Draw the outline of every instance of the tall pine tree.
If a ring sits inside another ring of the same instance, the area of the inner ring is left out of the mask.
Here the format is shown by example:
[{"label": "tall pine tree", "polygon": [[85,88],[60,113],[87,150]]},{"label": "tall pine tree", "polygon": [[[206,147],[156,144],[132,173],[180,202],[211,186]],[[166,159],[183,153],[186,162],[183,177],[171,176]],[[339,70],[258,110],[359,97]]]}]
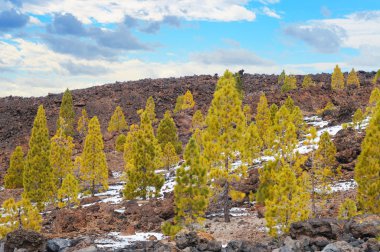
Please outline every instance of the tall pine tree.
[{"label": "tall pine tree", "polygon": [[337,64],[336,67],[335,67],[331,77],[331,87],[333,90],[342,89],[343,89],[345,85],[344,76],[339,66]]},{"label": "tall pine tree", "polygon": [[[74,132],[75,113],[74,111],[72,94],[67,88],[63,95],[59,114],[59,117],[57,121],[57,129],[62,128],[63,129],[63,133],[69,136],[73,136]],[[60,120],[60,118],[63,118],[63,121]],[[63,123],[64,121],[64,125],[60,125]]]},{"label": "tall pine tree", "polygon": [[180,154],[182,151],[182,144],[179,140],[178,137],[177,128],[173,119],[171,115],[170,111],[166,111],[164,115],[164,117],[160,122],[157,129],[157,139],[160,145],[162,150],[164,149],[166,144],[170,142],[175,148],[177,154]]},{"label": "tall pine tree", "polygon": [[209,191],[207,183],[207,171],[206,167],[202,166],[200,159],[200,150],[195,140],[192,137],[186,147],[184,155],[185,162],[176,172],[176,184],[174,188],[174,192],[175,216],[174,221],[176,225],[188,227],[192,231],[197,223],[201,223],[204,219],[205,212],[208,206],[209,200]]},{"label": "tall pine tree", "polygon": [[121,107],[119,106],[117,106],[109,122],[107,130],[109,131],[107,132],[116,132],[119,134],[126,130],[127,130],[128,126],[123,112]]},{"label": "tall pine tree", "polygon": [[242,108],[242,102],[239,93],[236,88],[235,78],[232,73],[227,70],[219,80],[206,119],[206,126],[203,139],[205,161],[209,168],[210,175],[213,180],[214,189],[217,190],[217,194],[223,207],[225,221],[229,223],[230,219],[229,215],[231,204],[230,197],[238,194],[233,190],[231,184],[235,181],[239,181],[241,177],[246,176],[246,168],[244,165],[233,167],[232,164],[237,159],[239,154],[243,152],[243,133],[245,130],[245,117]]},{"label": "tall pine tree", "polygon": [[78,120],[77,126],[77,130],[81,137],[83,137],[87,134],[89,119],[87,113],[85,109],[82,109],[81,113],[81,117]]},{"label": "tall pine tree", "polygon": [[355,173],[354,177],[358,185],[357,197],[360,208],[365,212],[369,213],[380,214],[380,139],[380,102],[376,108],[366,131],[366,135],[362,143],[361,152],[358,158],[355,168]]},{"label": "tall pine tree", "polygon": [[101,131],[99,122],[96,116],[90,120],[89,124],[88,133],[86,137],[83,151],[81,159],[81,179],[87,183],[91,192],[91,195],[94,196],[97,186],[101,185],[104,190],[108,189],[108,170],[106,161],[106,157],[104,151],[104,145]]},{"label": "tall pine tree", "polygon": [[149,115],[146,110],[140,114],[141,120],[140,127],[137,129],[128,133],[124,151],[124,155],[126,178],[126,183],[123,192],[125,198],[130,200],[139,197],[146,199],[147,197],[158,196],[161,188],[164,182],[164,178],[160,174],[156,174],[155,170],[162,167],[162,150],[154,134],[152,124]]},{"label": "tall pine tree", "polygon": [[360,87],[360,82],[356,72],[353,67],[351,71],[348,75],[347,80],[347,86],[352,85],[359,87]]},{"label": "tall pine tree", "polygon": [[17,146],[11,156],[10,161],[10,165],[4,178],[4,180],[5,188],[9,189],[22,188],[23,186],[23,176],[25,164],[24,155],[21,146]]},{"label": "tall pine tree", "polygon": [[54,183],[53,181],[52,170],[50,163],[50,142],[49,135],[45,113],[45,111],[42,105],[40,105],[36,116],[34,122],[29,143],[29,150],[27,155],[23,178],[24,192],[25,196],[32,201],[37,203],[38,208],[42,210],[44,203],[49,201],[53,195]]},{"label": "tall pine tree", "polygon": [[267,98],[266,97],[264,93],[260,96],[259,104],[258,102],[257,108],[256,117],[255,115],[256,124],[259,135],[261,138],[263,142],[265,148],[269,148],[272,146],[273,142],[273,133],[272,129],[271,112],[268,106]]}]

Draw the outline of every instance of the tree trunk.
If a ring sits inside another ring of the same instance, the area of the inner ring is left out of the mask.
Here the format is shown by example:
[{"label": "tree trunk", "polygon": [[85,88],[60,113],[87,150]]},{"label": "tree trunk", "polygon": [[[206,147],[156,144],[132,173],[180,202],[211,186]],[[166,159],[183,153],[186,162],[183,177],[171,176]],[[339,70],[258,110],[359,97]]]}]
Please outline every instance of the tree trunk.
[{"label": "tree trunk", "polygon": [[[230,214],[229,197],[229,184],[228,179],[227,177],[223,188],[223,198],[224,216],[225,222],[230,222]],[[229,161],[228,163],[228,158],[226,158],[225,163],[225,168],[228,172],[228,167]]]},{"label": "tree trunk", "polygon": [[95,183],[93,179],[92,184],[91,193],[92,197],[94,197],[95,189]]}]

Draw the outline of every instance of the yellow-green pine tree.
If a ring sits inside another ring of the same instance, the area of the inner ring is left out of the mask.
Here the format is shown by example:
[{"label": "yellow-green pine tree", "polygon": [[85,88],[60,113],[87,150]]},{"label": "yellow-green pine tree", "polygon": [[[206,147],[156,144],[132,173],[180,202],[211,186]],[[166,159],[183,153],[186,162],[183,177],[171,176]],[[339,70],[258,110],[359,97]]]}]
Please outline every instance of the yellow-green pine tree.
[{"label": "yellow-green pine tree", "polygon": [[259,104],[258,102],[257,108],[256,117],[255,115],[256,124],[259,135],[261,138],[263,142],[265,148],[269,148],[272,146],[273,138],[272,126],[271,117],[271,112],[268,106],[267,98],[266,97],[264,93],[260,96]]},{"label": "yellow-green pine tree", "polygon": [[250,166],[253,162],[253,160],[259,157],[263,146],[263,142],[259,135],[257,128],[254,122],[251,122],[251,123],[247,128],[244,133],[244,142],[243,140],[244,147],[241,154],[242,154],[242,160],[246,161]]},{"label": "yellow-green pine tree", "polygon": [[41,229],[42,218],[37,208],[33,206],[29,200],[24,198],[18,202],[15,202],[14,198],[10,198],[2,203],[2,208],[0,211],[0,237],[5,237],[7,233],[11,232],[17,229],[22,228],[27,230],[31,230],[39,232]]},{"label": "yellow-green pine tree", "polygon": [[340,205],[338,213],[338,219],[345,220],[350,219],[355,216],[359,214],[357,210],[357,209],[355,201],[352,200],[348,198],[346,198],[344,202]]},{"label": "yellow-green pine tree", "polygon": [[156,120],[155,104],[154,100],[152,96],[151,96],[147,99],[146,104],[145,111],[147,114],[149,118],[152,123],[156,123],[157,119]]},{"label": "yellow-green pine tree", "polygon": [[335,157],[336,153],[336,148],[334,144],[331,140],[330,136],[328,132],[324,132],[320,137],[317,149],[313,155],[312,166],[310,172],[311,188],[312,196],[312,213],[314,217],[318,216],[318,210],[316,204],[317,193],[323,202],[331,195],[331,184],[334,180],[335,176],[334,168],[336,161]]},{"label": "yellow-green pine tree", "polygon": [[119,106],[117,106],[109,122],[107,130],[111,133],[113,132],[122,133],[122,132],[127,130],[128,126],[123,112],[121,107]]},{"label": "yellow-green pine tree", "polygon": [[270,106],[269,110],[270,108],[270,115],[272,126],[274,123],[275,116],[278,110],[279,110],[278,106],[274,103]]},{"label": "yellow-green pine tree", "polygon": [[10,161],[10,165],[4,178],[4,182],[5,188],[9,189],[22,188],[23,186],[23,176],[25,164],[24,155],[21,146],[17,146],[11,156]]},{"label": "yellow-green pine tree", "polygon": [[203,129],[205,122],[204,116],[203,115],[201,111],[202,110],[196,110],[192,118],[192,132],[193,132],[197,129]]},{"label": "yellow-green pine tree", "polygon": [[367,113],[372,114],[380,100],[380,89],[376,87],[372,90],[369,101],[369,104],[367,109]]},{"label": "yellow-green pine tree", "polygon": [[364,118],[365,120],[363,112],[359,107],[355,112],[353,116],[353,122],[354,126],[358,128],[360,131],[361,129],[362,120],[363,122]]},{"label": "yellow-green pine tree", "polygon": [[91,192],[93,197],[97,186],[101,185],[104,190],[108,189],[108,171],[105,153],[104,152],[104,145],[101,131],[99,122],[96,116],[90,120],[89,125],[88,132],[86,137],[83,151],[81,159],[82,159],[81,166],[81,179],[87,183]]},{"label": "yellow-green pine tree", "polygon": [[87,113],[85,109],[82,109],[81,113],[81,117],[78,120],[77,126],[77,130],[81,137],[83,137],[87,134],[89,119]]},{"label": "yellow-green pine tree", "polygon": [[[61,104],[60,108],[59,117],[57,121],[57,129],[62,128],[63,129],[63,133],[69,136],[73,136],[74,132],[75,113],[74,111],[72,94],[67,88],[63,95]],[[60,117],[64,119],[64,125],[61,125],[62,121],[60,121]]]},{"label": "yellow-green pine tree", "polygon": [[200,156],[200,150],[195,140],[192,137],[186,147],[184,155],[185,162],[176,172],[176,184],[174,188],[175,219],[175,223],[181,226],[185,226],[191,229],[194,229],[194,224],[201,223],[204,219],[205,212],[207,209],[209,201],[209,191],[207,183],[207,168],[201,165]]},{"label": "yellow-green pine tree", "polygon": [[[279,162],[281,167],[274,175],[274,179],[276,182],[273,186],[271,192],[273,196],[265,201],[266,210],[265,213],[265,217],[269,231],[272,236],[277,237],[279,232],[284,233],[288,233],[291,223],[307,219],[309,215],[309,209],[308,204],[310,196],[307,186],[307,180],[308,180],[306,172],[303,172],[299,175],[295,172],[295,168],[289,165],[285,160]],[[297,171],[300,167],[296,167]]]},{"label": "yellow-green pine tree", "polygon": [[120,134],[116,139],[115,143],[115,147],[116,151],[121,152],[125,151],[124,150],[124,146],[126,142],[127,138],[126,140],[126,135],[122,134]]},{"label": "yellow-green pine tree", "polygon": [[163,151],[163,163],[165,168],[169,170],[173,165],[177,164],[180,160],[172,143],[171,142],[167,142],[169,143],[166,143],[162,151]]},{"label": "yellow-green pine tree", "polygon": [[63,180],[66,175],[73,172],[73,168],[72,155],[74,146],[73,142],[73,138],[64,134],[62,129],[60,127],[52,138],[51,141],[50,158],[50,162],[52,169],[54,180],[54,184],[56,189],[60,188]]},{"label": "yellow-green pine tree", "polygon": [[344,76],[339,66],[337,64],[335,68],[334,67],[334,72],[332,73],[331,80],[331,87],[333,90],[342,89],[344,88],[345,81],[344,80]]},{"label": "yellow-green pine tree", "polygon": [[380,200],[379,196],[380,188],[380,102],[376,108],[366,131],[366,135],[362,143],[361,152],[357,160],[354,178],[358,185],[357,196],[359,207],[366,213],[380,214]]},{"label": "yellow-green pine tree", "polygon": [[181,95],[177,97],[175,107],[173,112],[176,113],[180,112],[182,109],[182,108],[184,101],[184,95]]},{"label": "yellow-green pine tree", "polygon": [[242,153],[243,143],[243,133],[245,129],[245,117],[242,108],[242,102],[239,93],[236,88],[236,81],[232,73],[227,70],[219,80],[206,119],[206,127],[204,131],[203,141],[205,164],[207,164],[210,175],[213,180],[213,188],[218,191],[223,206],[225,222],[229,222],[230,218],[229,214],[230,210],[230,197],[238,194],[233,190],[231,185],[234,181],[238,181],[246,175],[246,166],[242,165],[236,167],[232,167],[232,163],[238,158],[238,153]]},{"label": "yellow-green pine tree", "polygon": [[354,69],[353,67],[352,69],[348,75],[347,78],[347,86],[350,85],[354,85],[358,87],[360,87],[360,82],[357,74],[355,70]]},{"label": "yellow-green pine tree", "polygon": [[30,200],[37,203],[38,208],[42,210],[44,203],[49,201],[53,195],[54,183],[51,165],[50,164],[50,142],[45,113],[45,111],[42,105],[40,105],[36,116],[34,122],[29,143],[29,150],[27,155],[23,177],[24,194]]},{"label": "yellow-green pine tree", "polygon": [[285,93],[289,91],[297,88],[297,80],[295,76],[293,75],[287,75],[285,78],[284,83],[281,87],[281,92]]},{"label": "yellow-green pine tree", "polygon": [[252,119],[252,114],[251,107],[249,105],[245,105],[243,108],[243,112],[245,116],[246,122],[246,126],[247,126],[251,123]]},{"label": "yellow-green pine tree", "polygon": [[311,75],[305,75],[302,83],[302,87],[304,88],[308,88],[315,85],[315,83],[313,81],[311,77]]},{"label": "yellow-green pine tree", "polygon": [[373,80],[373,83],[375,86],[380,78],[380,68],[376,73]]},{"label": "yellow-green pine tree", "polygon": [[304,121],[302,112],[300,108],[294,104],[294,103],[293,99],[289,96],[288,96],[284,104],[285,107],[287,108],[291,115],[292,119],[293,122],[297,130],[297,136],[300,136],[305,130],[305,123]]},{"label": "yellow-green pine tree", "polygon": [[[152,124],[148,114],[145,110],[140,115],[141,118],[140,127],[137,129],[128,133],[124,151],[124,155],[126,178],[126,183],[123,192],[125,198],[129,200],[139,197],[143,199],[149,198],[153,196],[158,196],[161,188],[164,182],[164,178],[160,174],[156,174],[155,170],[162,167],[162,150],[154,134]],[[154,191],[150,188],[154,187]]]},{"label": "yellow-green pine tree", "polygon": [[79,183],[77,179],[72,173],[68,173],[63,180],[62,185],[59,189],[58,192],[58,198],[59,204],[58,202],[58,207],[62,208],[67,206],[68,207],[72,206],[73,205],[78,205],[79,203],[78,197],[80,189],[79,188]]},{"label": "yellow-green pine tree", "polygon": [[279,76],[278,79],[278,83],[279,85],[283,85],[285,80],[286,74],[284,69]]},{"label": "yellow-green pine tree", "polygon": [[184,110],[192,108],[195,106],[195,103],[193,99],[193,95],[192,95],[191,91],[187,90],[185,94],[184,95],[183,99],[182,110]]},{"label": "yellow-green pine tree", "polygon": [[175,148],[177,154],[180,154],[182,151],[182,144],[179,140],[178,137],[177,128],[173,119],[171,115],[170,111],[166,111],[163,118],[160,122],[157,129],[157,139],[160,145],[161,145],[161,149],[163,150],[166,144],[170,142]]}]

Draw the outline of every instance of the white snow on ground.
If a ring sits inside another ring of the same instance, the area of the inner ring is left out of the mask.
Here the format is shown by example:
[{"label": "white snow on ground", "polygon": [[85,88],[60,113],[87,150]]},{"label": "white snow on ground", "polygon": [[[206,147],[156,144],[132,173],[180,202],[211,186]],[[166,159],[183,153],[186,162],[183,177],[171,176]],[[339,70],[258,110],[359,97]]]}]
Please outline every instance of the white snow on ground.
[{"label": "white snow on ground", "polygon": [[112,171],[112,174],[113,178],[120,178],[122,176],[123,172],[119,171]]},{"label": "white snow on ground", "polygon": [[155,236],[158,240],[162,240],[164,237],[164,235],[160,233],[151,232],[145,233],[136,233],[135,235],[131,235],[125,236],[118,232],[112,232],[108,234],[107,234],[106,238],[100,238],[95,240],[95,244],[100,248],[113,248],[111,249],[123,248],[126,246],[130,245],[134,242],[139,241],[148,241],[150,236]]},{"label": "white snow on ground", "polygon": [[304,117],[304,121],[309,125],[313,126],[317,128],[322,128],[328,125],[329,122],[327,121],[323,121],[323,119],[317,116],[312,116],[310,117]]},{"label": "white snow on ground", "polygon": [[347,191],[351,189],[353,189],[357,187],[357,184],[353,179],[348,181],[343,181],[335,183],[331,186],[331,188],[332,192]]},{"label": "white snow on ground", "polygon": [[[236,217],[245,216],[251,215],[247,208],[238,207],[234,207],[230,209],[230,214],[232,217]],[[213,213],[206,215],[207,219],[209,217],[224,216],[224,213],[222,212],[216,212],[218,213]]]}]

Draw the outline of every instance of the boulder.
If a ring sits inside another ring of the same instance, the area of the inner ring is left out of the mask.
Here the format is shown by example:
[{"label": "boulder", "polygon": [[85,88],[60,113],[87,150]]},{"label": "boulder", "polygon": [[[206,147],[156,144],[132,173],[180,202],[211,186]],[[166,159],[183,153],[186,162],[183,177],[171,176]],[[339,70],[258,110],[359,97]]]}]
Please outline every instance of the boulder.
[{"label": "boulder", "polygon": [[25,230],[21,229],[17,229],[17,230],[7,234],[4,246],[4,252],[13,252],[18,250],[20,251],[25,250],[23,251],[44,252],[45,250],[45,244],[46,240],[44,236],[34,231]]},{"label": "boulder", "polygon": [[196,233],[197,232],[188,232],[190,233],[181,232],[175,236],[175,240],[176,246],[180,249],[184,249],[188,247],[196,247],[198,242],[198,237]]},{"label": "boulder", "polygon": [[351,245],[344,241],[337,241],[337,242],[329,244],[321,251],[324,252],[359,252],[361,251],[357,248],[352,247]]},{"label": "boulder", "polygon": [[316,218],[302,221],[291,224],[290,231],[290,235],[293,239],[297,239],[302,236],[317,237],[325,237],[328,239],[336,239],[342,235],[344,230],[342,228],[344,225],[344,221],[340,221],[332,218]]},{"label": "boulder", "polygon": [[372,214],[372,215],[368,214],[366,215],[359,215],[352,218],[346,225],[346,229],[356,238],[375,238],[380,236],[380,216]]},{"label": "boulder", "polygon": [[247,241],[237,240],[233,240],[228,243],[226,248],[225,249],[226,252],[238,252],[242,251],[257,252],[267,252],[272,251],[267,245],[259,243],[255,243]]},{"label": "boulder", "polygon": [[71,240],[67,239],[57,238],[49,240],[48,240],[46,244],[46,248],[47,252],[62,252],[67,248],[71,246]]}]

